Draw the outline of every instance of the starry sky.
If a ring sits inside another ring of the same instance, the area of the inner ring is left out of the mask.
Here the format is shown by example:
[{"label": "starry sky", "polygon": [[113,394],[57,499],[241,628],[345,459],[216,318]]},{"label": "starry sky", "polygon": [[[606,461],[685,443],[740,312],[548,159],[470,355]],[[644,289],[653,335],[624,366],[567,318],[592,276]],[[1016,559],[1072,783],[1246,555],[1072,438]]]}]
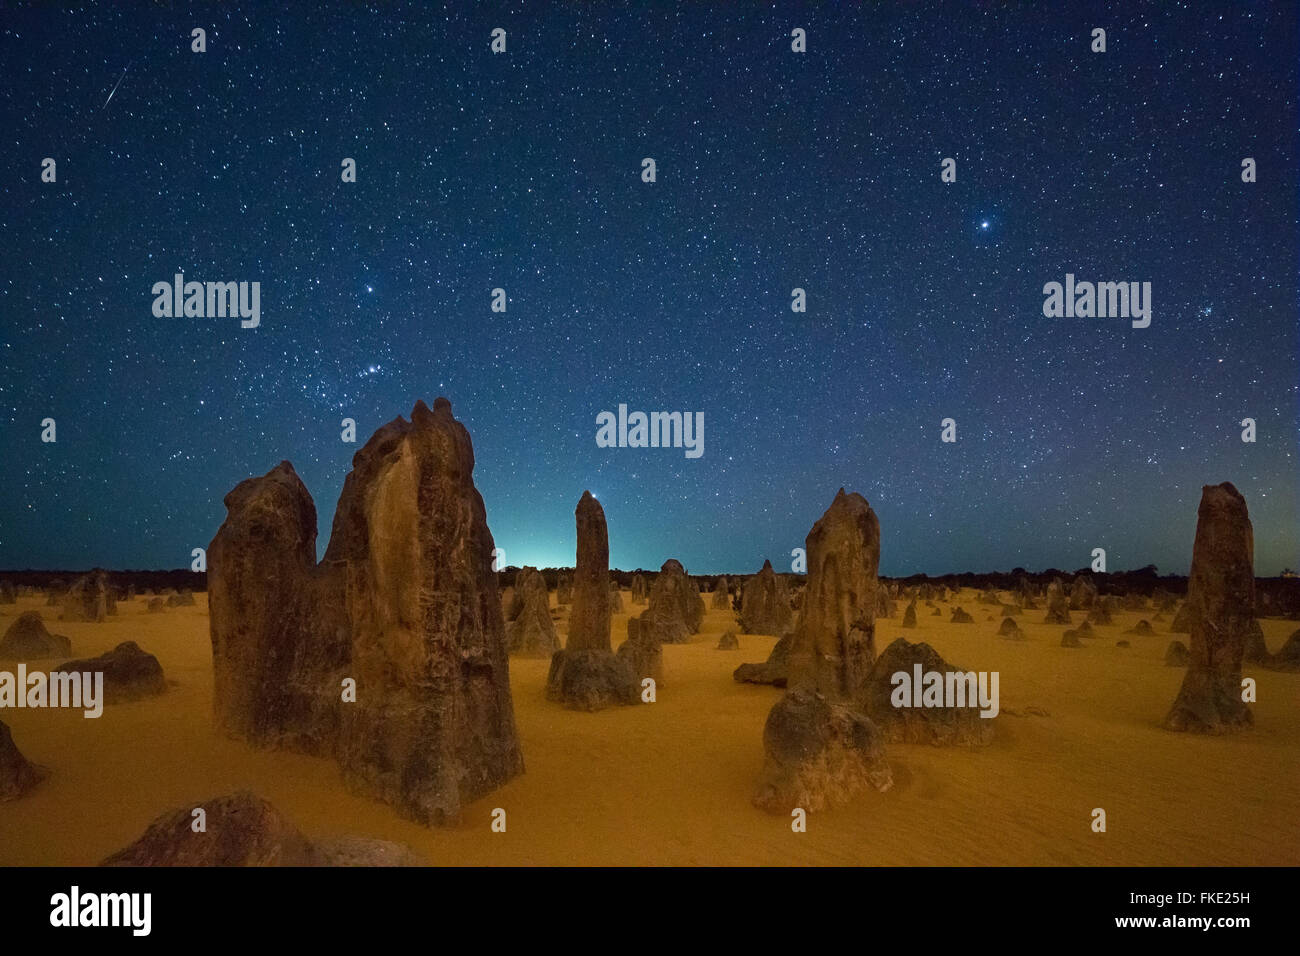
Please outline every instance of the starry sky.
[{"label": "starry sky", "polygon": [[[0,568],[184,568],[224,520],[223,496],[238,482],[289,458],[317,501],[323,550],[350,457],[376,427],[444,394],[472,435],[490,527],[509,564],[571,565],[576,500],[589,487],[607,511],[613,566],[654,568],[676,556],[693,572],[754,572],[768,556],[780,571],[841,486],[865,495],[881,519],[883,574],[1085,567],[1102,546],[1110,567],[1187,572],[1201,485],[1232,480],[1246,497],[1254,524],[1258,575],[1298,566],[1297,11],[1292,3],[995,4],[338,3],[28,7],[0,11],[0,238]],[[597,448],[596,415],[618,407],[705,413],[705,455],[692,461],[679,449]],[[237,318],[154,318],[151,287],[180,271],[191,281],[261,281],[261,327],[243,330]],[[1152,282],[1153,320],[1043,317],[1043,285],[1078,280]],[[342,418],[356,419],[358,445],[340,441]],[[1092,28],[1107,29],[1107,53],[1090,52]],[[44,417],[57,420],[57,443],[39,441]],[[1241,442],[1242,418],[1257,420],[1258,442]],[[41,182],[42,158],[57,160],[57,183]],[[192,28],[206,29],[207,53],[191,52]],[[357,182],[341,182],[342,158],[356,158]],[[957,182],[940,182],[943,158],[957,160]],[[791,52],[793,28],[807,30],[807,53]],[[807,313],[791,312],[793,288],[807,290]],[[1246,156],[1257,159],[1258,182],[1240,181]],[[493,28],[506,29],[506,53],[490,52]],[[655,158],[657,182],[641,181],[642,158]],[[496,287],[507,290],[507,312],[490,311]],[[956,420],[957,442],[939,441],[946,417]]]}]

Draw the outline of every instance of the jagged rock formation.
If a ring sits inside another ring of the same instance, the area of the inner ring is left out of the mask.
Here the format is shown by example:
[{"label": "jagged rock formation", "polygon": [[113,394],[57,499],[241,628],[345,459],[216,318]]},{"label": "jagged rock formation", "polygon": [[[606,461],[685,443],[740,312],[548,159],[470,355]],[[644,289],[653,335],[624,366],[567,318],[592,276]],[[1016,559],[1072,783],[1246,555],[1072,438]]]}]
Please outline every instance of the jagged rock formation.
[{"label": "jagged rock formation", "polygon": [[765,560],[761,570],[747,581],[743,588],[739,621],[742,632],[756,634],[781,634],[790,627],[793,615],[788,589],[784,580],[775,574],[769,560]]},{"label": "jagged rock formation", "polygon": [[1109,595],[1097,599],[1089,611],[1086,619],[1088,623],[1097,625],[1108,626],[1113,624],[1113,600]]},{"label": "jagged rock formation", "polygon": [[770,712],[764,730],[765,761],[753,799],[755,805],[769,812],[787,814],[796,806],[811,812],[845,801],[867,786],[882,791],[892,786],[892,775],[884,756],[881,732],[860,709],[861,697],[875,657],[874,637],[880,536],[878,520],[865,499],[840,489],[830,507],[813,527],[805,541],[808,571],[805,599],[790,647],[789,690]]},{"label": "jagged rock formation", "polygon": [[734,631],[727,630],[721,637],[715,649],[722,650],[734,650],[739,649],[739,642],[737,636]]},{"label": "jagged rock formation", "polygon": [[16,747],[9,726],[0,720],[0,803],[19,799],[42,781],[49,774],[46,769],[28,761]]},{"label": "jagged rock formation", "polygon": [[181,591],[168,597],[166,602],[168,607],[191,606],[195,606],[196,603],[192,591],[188,589],[182,589]]},{"label": "jagged rock formation", "polygon": [[1190,654],[1186,645],[1182,641],[1176,640],[1172,640],[1168,646],[1165,657],[1165,665],[1172,666],[1187,667],[1190,661]]},{"label": "jagged rock formation", "polygon": [[603,508],[589,491],[584,491],[575,511],[577,534],[577,558],[572,595],[573,605],[565,648],[553,656],[547,683],[546,697],[571,708],[591,711],[615,704],[637,702],[640,676],[634,672],[627,656],[619,657],[611,651],[608,564],[608,532]]},{"label": "jagged rock formation", "polygon": [[1170,627],[1170,633],[1190,634],[1192,628],[1193,608],[1190,600],[1186,600],[1177,609]]},{"label": "jagged rock formation", "polygon": [[1270,670],[1285,671],[1300,671],[1300,629],[1290,635],[1276,654],[1272,654],[1266,665]]},{"label": "jagged rock formation", "polygon": [[[964,680],[965,671],[946,661],[926,643],[911,643],[899,637],[883,651],[871,669],[861,700],[863,711],[882,732],[887,741],[941,745],[957,744],[982,745],[992,740],[994,718],[981,718],[977,688],[977,676],[972,673]],[[921,706],[925,674],[934,672],[942,675],[946,687],[951,674],[955,696],[954,706]],[[895,705],[900,697],[900,684],[894,677],[899,674],[907,675],[911,693],[910,705]]]},{"label": "jagged rock formation", "polygon": [[78,579],[62,597],[62,609],[59,619],[63,621],[78,622],[104,622],[108,615],[116,615],[116,600],[113,590],[109,585],[107,573],[101,569],[95,569]]},{"label": "jagged rock formation", "polygon": [[[246,790],[175,809],[157,818],[136,841],[102,861],[101,867],[209,867],[423,866],[425,862],[408,846],[386,841],[347,837],[315,842],[309,840],[269,802]],[[202,807],[206,816],[204,832],[193,832],[193,811]]]},{"label": "jagged rock formation", "polygon": [[1026,640],[1027,636],[1023,632],[1014,618],[1008,617],[1002,619],[997,635],[1000,637],[1013,640]]},{"label": "jagged rock formation", "polygon": [[1047,597],[1048,608],[1044,623],[1051,624],[1067,624],[1071,623],[1068,604],[1061,583],[1058,579],[1052,581],[1048,588]]},{"label": "jagged rock formation", "polygon": [[550,613],[549,594],[543,576],[534,568],[526,567],[521,569],[517,579],[518,584],[511,602],[509,620],[506,630],[506,640],[508,653],[522,657],[549,658],[561,647]]},{"label": "jagged rock formation", "polygon": [[631,603],[634,605],[644,605],[647,603],[648,591],[646,580],[644,576],[638,573],[633,576],[631,591]]},{"label": "jagged rock formation", "polygon": [[640,615],[640,633],[661,644],[686,643],[700,628],[705,612],[704,602],[691,584],[681,563],[673,558],[665,562],[650,591],[647,610]]},{"label": "jagged rock formation", "polygon": [[166,609],[166,604],[163,598],[159,597],[150,597],[147,603],[147,613],[152,614],[165,613]]},{"label": "jagged rock formation", "polygon": [[1271,658],[1259,621],[1252,618],[1248,626],[1243,645],[1243,663],[1267,664]]},{"label": "jagged rock formation", "polygon": [[711,605],[713,609],[731,609],[731,599],[729,589],[729,583],[726,577],[722,576],[718,580],[715,585],[712,595]]},{"label": "jagged rock formation", "polygon": [[1077,648],[1083,646],[1079,638],[1079,633],[1075,630],[1066,630],[1063,635],[1060,646],[1070,648]]},{"label": "jagged rock formation", "polygon": [[912,629],[916,628],[917,624],[917,620],[916,599],[914,597],[909,603],[905,609],[901,625],[903,628]]},{"label": "jagged rock formation", "polygon": [[1074,610],[1087,610],[1091,608],[1098,595],[1097,589],[1090,576],[1081,574],[1075,577],[1071,586],[1069,596],[1069,609]]},{"label": "jagged rock formation", "polygon": [[573,599],[573,580],[568,574],[560,574],[557,579],[557,587],[556,591],[557,599],[557,605],[563,606],[570,605]]},{"label": "jagged rock formation", "polygon": [[1140,619],[1134,627],[1125,631],[1125,633],[1140,636],[1153,636],[1155,633],[1150,623],[1144,619]]},{"label": "jagged rock formation", "polygon": [[46,629],[39,611],[32,610],[23,613],[11,624],[0,641],[0,660],[26,661],[53,658],[65,658],[72,654],[71,641],[67,636],[51,633]]},{"label": "jagged rock formation", "polygon": [[92,659],[67,661],[56,669],[58,673],[103,673],[104,704],[128,702],[158,695],[166,692],[167,686],[161,665],[155,656],[144,651],[134,642],[123,642],[111,651]]},{"label": "jagged rock formation", "polygon": [[[483,503],[473,483],[474,456],[469,434],[442,397],[430,409],[419,401],[407,421],[400,417],[381,427],[355,455],[335,515],[329,548],[319,566],[315,562],[316,512],[311,497],[287,461],[262,477],[245,480],[225,497],[229,515],[208,549],[210,625],[213,646],[215,723],[224,734],[260,745],[335,757],[349,787],[390,804],[403,816],[422,823],[455,824],[463,804],[484,795],[523,771],[509,686],[504,623],[492,565],[494,546]],[[355,682],[355,699],[345,701],[346,682]]]},{"label": "jagged rock formation", "polygon": [[877,603],[876,616],[887,619],[892,618],[896,610],[892,594],[887,587],[881,586],[877,588]]},{"label": "jagged rock formation", "polygon": [[637,682],[649,677],[655,681],[657,688],[663,688],[663,670],[662,643],[657,637],[653,628],[643,624],[644,614],[642,618],[630,617],[627,623],[627,639],[618,649],[618,657],[626,663]]},{"label": "jagged rock formation", "polygon": [[1245,500],[1233,485],[1226,482],[1216,486],[1204,486],[1200,503],[1188,590],[1188,604],[1192,607],[1189,667],[1177,697],[1163,725],[1169,730],[1222,733],[1253,726],[1253,713],[1241,699],[1241,672],[1245,641],[1254,612],[1253,531]]},{"label": "jagged rock formation", "polygon": [[777,641],[765,662],[741,664],[733,673],[733,678],[736,682],[747,683],[765,684],[783,688],[788,685],[790,651],[794,638],[793,632],[787,632]]},{"label": "jagged rock formation", "polygon": [[950,619],[950,623],[955,624],[963,624],[974,623],[974,618],[960,606],[954,606]]}]

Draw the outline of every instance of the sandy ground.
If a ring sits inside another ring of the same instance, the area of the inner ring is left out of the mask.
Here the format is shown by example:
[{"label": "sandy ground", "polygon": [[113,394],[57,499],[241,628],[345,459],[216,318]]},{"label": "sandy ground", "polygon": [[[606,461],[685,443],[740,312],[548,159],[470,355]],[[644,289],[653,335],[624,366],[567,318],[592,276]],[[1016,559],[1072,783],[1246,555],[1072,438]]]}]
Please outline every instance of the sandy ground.
[{"label": "sandy ground", "polygon": [[[39,608],[51,630],[71,636],[75,657],[89,657],[131,639],[158,656],[173,687],[155,700],[110,706],[98,721],[67,711],[0,711],[25,756],[52,769],[51,776],[23,800],[0,806],[0,865],[91,865],[133,840],[161,813],[239,788],[250,788],[269,799],[311,836],[353,834],[406,842],[436,865],[621,864],[746,865],[845,864],[912,865],[1294,865],[1300,862],[1300,675],[1246,668],[1258,682],[1255,730],[1217,739],[1163,732],[1157,725],[1174,698],[1184,670],[1163,666],[1168,622],[1157,622],[1152,639],[1122,634],[1146,613],[1124,612],[1082,650],[1059,647],[1063,627],[1043,625],[1040,610],[1019,619],[1030,639],[1018,644],[995,637],[998,623],[968,590],[959,599],[977,623],[953,626],[921,606],[916,631],[901,630],[901,614],[876,624],[879,650],[900,635],[929,642],[950,662],[967,669],[1001,672],[1001,708],[1043,707],[1047,717],[998,716],[995,744],[979,750],[890,745],[897,786],[886,794],[865,793],[852,806],[809,817],[807,833],[792,833],[789,819],[759,813],[748,801],[762,761],[761,734],[767,712],[782,691],[732,682],[731,672],[741,662],[764,660],[775,638],[741,634],[738,652],[714,649],[721,631],[735,626],[730,612],[710,610],[695,644],[665,647],[665,681],[656,703],[589,714],[568,711],[543,699],[547,661],[511,660],[511,681],[527,773],[468,808],[457,829],[427,829],[400,819],[382,803],[346,793],[333,761],[251,748],[214,735],[210,718],[212,686],[206,603],[147,616],[144,599],[119,603],[119,615],[105,624],[64,624],[38,597],[0,608],[0,630],[24,610]],[[1270,649],[1276,651],[1296,623],[1267,619],[1261,623]],[[631,595],[623,592],[625,611],[614,619],[615,646],[623,640]],[[489,818],[497,806],[507,810],[507,833],[492,833]],[[1107,810],[1107,833],[1090,829],[1095,807]]]}]

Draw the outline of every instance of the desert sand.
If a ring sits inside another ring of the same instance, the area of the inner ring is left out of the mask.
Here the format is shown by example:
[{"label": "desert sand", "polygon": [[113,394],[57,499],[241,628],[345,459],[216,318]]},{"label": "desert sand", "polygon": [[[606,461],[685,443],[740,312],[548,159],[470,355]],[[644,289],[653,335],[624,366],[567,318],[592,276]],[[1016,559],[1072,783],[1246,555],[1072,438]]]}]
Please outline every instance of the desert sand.
[{"label": "desert sand", "polygon": [[[663,646],[665,683],[655,704],[584,713],[545,700],[548,660],[510,658],[510,679],[526,772],[467,808],[459,827],[430,829],[402,819],[381,801],[347,793],[333,760],[254,748],[217,736],[212,721],[213,686],[206,595],[196,595],[197,605],[147,615],[145,597],[122,602],[106,623],[57,622],[82,659],[132,639],[160,659],[171,687],[159,698],[107,706],[101,719],[85,720],[79,711],[8,709],[3,713],[22,752],[52,774],[24,799],[0,806],[0,865],[92,865],[134,840],[162,812],[245,787],[270,800],[312,838],[357,835],[407,843],[432,865],[1294,865],[1300,862],[1300,707],[1300,675],[1245,666],[1259,684],[1253,731],[1221,737],[1171,733],[1159,727],[1184,677],[1182,668],[1164,666],[1169,622],[1156,622],[1153,638],[1123,633],[1150,612],[1122,611],[1081,649],[1060,647],[1064,626],[1043,624],[1044,611],[1028,611],[1018,619],[1028,641],[998,639],[998,625],[967,589],[934,618],[921,606],[916,630],[902,630],[902,612],[875,625],[878,652],[899,636],[926,642],[960,668],[1001,672],[1001,710],[993,745],[976,749],[889,744],[896,785],[888,793],[865,793],[849,806],[809,816],[806,834],[750,805],[750,796],[761,765],[763,722],[782,690],[732,681],[736,665],[765,659],[776,637],[744,634],[728,609],[710,609],[692,643]],[[1292,620],[1262,619],[1268,649],[1276,651],[1297,625]],[[45,610],[39,596],[0,606],[0,633],[24,610]],[[612,617],[613,644],[622,643],[629,613],[640,611],[623,592],[624,611]],[[954,603],[973,611],[975,624],[948,624]],[[507,811],[507,832],[491,832],[491,813],[497,806]],[[739,633],[739,650],[714,649],[726,629]],[[1107,833],[1090,829],[1094,807],[1106,809]]]}]

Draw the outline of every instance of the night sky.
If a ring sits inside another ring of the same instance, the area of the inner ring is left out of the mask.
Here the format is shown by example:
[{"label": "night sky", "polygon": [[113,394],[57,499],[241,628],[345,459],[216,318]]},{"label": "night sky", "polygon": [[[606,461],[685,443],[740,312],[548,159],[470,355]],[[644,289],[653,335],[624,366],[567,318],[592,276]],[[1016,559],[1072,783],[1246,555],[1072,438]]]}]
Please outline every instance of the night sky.
[{"label": "night sky", "polygon": [[[1232,480],[1249,502],[1260,576],[1298,565],[1297,15],[1294,3],[953,4],[536,4],[270,5],[172,10],[145,3],[0,10],[0,449],[0,568],[182,568],[225,519],[222,497],[238,482],[289,458],[317,501],[323,550],[350,457],[379,425],[443,394],[472,435],[491,530],[509,565],[572,565],[575,503],[589,487],[609,519],[612,565],[653,568],[676,556],[693,572],[754,572],[768,556],[781,571],[840,486],[862,493],[881,518],[883,574],[1084,567],[1103,546],[1110,571],[1145,566],[1186,573],[1202,484]],[[261,327],[243,330],[237,318],[154,318],[152,286],[180,272],[190,281],[261,281]],[[596,415],[618,407],[704,412],[706,452],[596,447]],[[1043,285],[1080,279],[1152,283],[1151,327],[1120,318],[1045,318]],[[358,444],[340,441],[342,418],[357,420]],[[192,28],[207,29],[207,53],[190,52]],[[1107,29],[1107,53],[1090,52],[1092,28]],[[357,159],[357,183],[340,182],[342,158]],[[507,30],[507,53],[490,52],[492,28]],[[956,419],[957,443],[941,443],[941,419]],[[1241,182],[1242,158],[1257,160],[1258,182]],[[1242,418],[1257,420],[1258,442],[1241,442]],[[807,30],[808,53],[791,52],[793,28]],[[42,158],[57,160],[57,183],[41,182]],[[940,182],[943,158],[957,159],[957,182]],[[808,312],[791,312],[793,288],[807,290]],[[57,443],[40,442],[45,417],[57,420]],[[642,158],[656,159],[657,182],[641,182]],[[505,314],[490,311],[495,287],[509,296]]]}]

